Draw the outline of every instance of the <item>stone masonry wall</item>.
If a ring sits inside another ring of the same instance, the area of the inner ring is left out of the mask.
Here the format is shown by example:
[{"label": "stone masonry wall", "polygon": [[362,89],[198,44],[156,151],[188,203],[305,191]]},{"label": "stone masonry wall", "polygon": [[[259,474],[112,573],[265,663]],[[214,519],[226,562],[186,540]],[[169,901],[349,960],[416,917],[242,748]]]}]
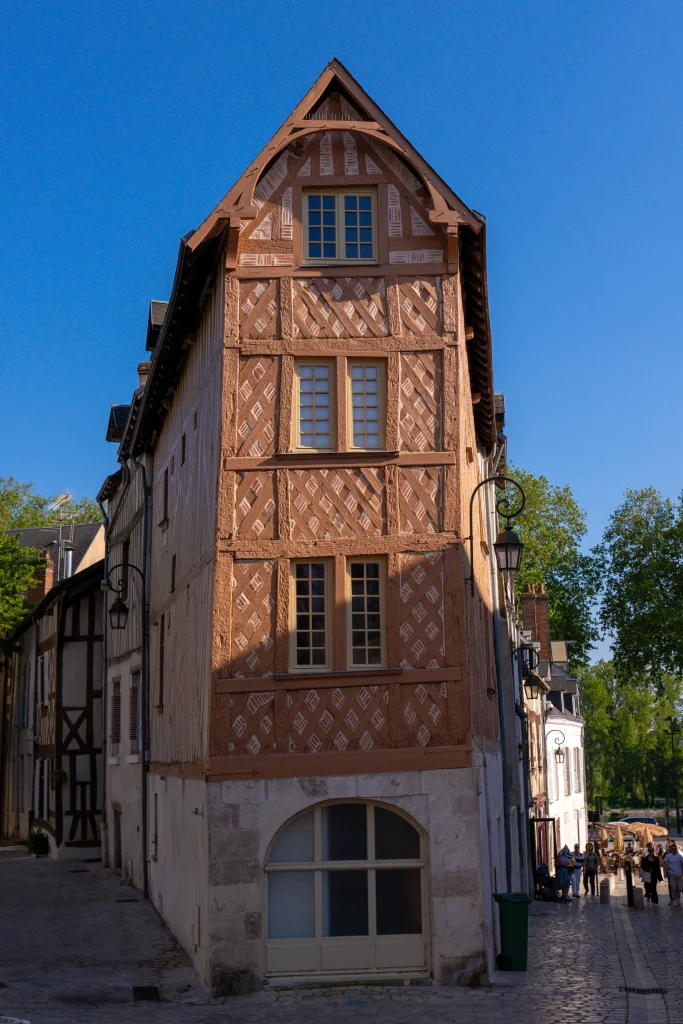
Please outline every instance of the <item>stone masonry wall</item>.
[{"label": "stone masonry wall", "polygon": [[427,876],[429,895],[431,942],[431,967],[434,978],[444,984],[476,984],[485,971],[485,929],[482,903],[477,789],[472,769],[455,769],[352,776],[314,777],[295,779],[214,782],[209,784],[209,933],[212,989],[217,993],[230,994],[258,989],[264,974],[266,934],[264,925],[265,875],[263,869],[274,835],[294,815],[317,804],[336,799],[366,799],[397,806],[414,819],[429,835]]}]

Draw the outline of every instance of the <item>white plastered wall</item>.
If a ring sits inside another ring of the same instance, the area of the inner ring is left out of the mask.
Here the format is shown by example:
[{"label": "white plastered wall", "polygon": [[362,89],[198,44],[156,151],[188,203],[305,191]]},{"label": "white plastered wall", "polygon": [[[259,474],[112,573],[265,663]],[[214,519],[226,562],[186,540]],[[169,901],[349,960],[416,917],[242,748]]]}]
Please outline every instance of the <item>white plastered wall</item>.
[{"label": "white plastered wall", "polygon": [[114,867],[114,809],[121,812],[121,833],[122,875],[138,889],[143,887],[142,839],[141,830],[141,755],[131,754],[129,735],[129,703],[132,672],[141,672],[141,655],[136,651],[129,657],[109,667],[107,692],[109,704],[107,711],[107,726],[111,730],[111,698],[114,680],[120,681],[121,705],[121,742],[118,756],[111,756],[110,736],[107,737],[105,758],[107,775],[107,835],[108,865]]},{"label": "white plastered wall", "polygon": [[208,849],[207,822],[208,786],[204,780],[184,780],[177,777],[152,774],[148,777],[149,848],[150,856],[149,874],[150,896],[153,904],[192,961],[195,969],[204,983],[209,984],[209,929],[207,881]]}]

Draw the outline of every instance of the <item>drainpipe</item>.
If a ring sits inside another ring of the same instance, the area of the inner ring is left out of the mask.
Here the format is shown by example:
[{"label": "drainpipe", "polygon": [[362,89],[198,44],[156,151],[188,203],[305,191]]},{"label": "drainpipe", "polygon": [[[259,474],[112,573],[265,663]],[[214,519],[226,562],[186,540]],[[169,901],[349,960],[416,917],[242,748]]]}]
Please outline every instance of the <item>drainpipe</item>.
[{"label": "drainpipe", "polygon": [[141,797],[143,877],[143,893],[145,900],[149,899],[148,836],[148,800],[147,785],[149,757],[147,729],[148,705],[148,582],[147,570],[149,494],[145,467],[143,462],[138,462],[132,454],[131,460],[142,475],[143,501],[142,534],[142,599],[141,670],[140,723],[142,755],[141,762]]},{"label": "drainpipe", "polygon": [[[493,602],[493,631],[500,735],[501,742],[502,791],[503,799],[505,863],[507,892],[512,892],[512,845],[510,821],[509,774],[507,754],[507,740],[505,720],[505,708],[499,627],[500,622],[497,565],[494,554],[490,561],[491,594]],[[494,545],[491,541],[491,523],[490,494],[488,488],[484,488],[486,496],[487,518],[487,531],[489,537],[491,552]]]},{"label": "drainpipe", "polygon": [[[102,759],[102,820],[100,828],[101,832],[101,857],[103,867],[108,866],[107,810],[108,741],[107,723],[108,705],[108,693],[107,689],[108,669],[108,634],[107,623],[108,601],[108,589],[103,589],[102,594],[103,661],[102,668]],[[105,550],[103,574],[104,581],[108,579],[110,545],[109,534],[109,518],[103,503],[97,499],[105,525]]]}]

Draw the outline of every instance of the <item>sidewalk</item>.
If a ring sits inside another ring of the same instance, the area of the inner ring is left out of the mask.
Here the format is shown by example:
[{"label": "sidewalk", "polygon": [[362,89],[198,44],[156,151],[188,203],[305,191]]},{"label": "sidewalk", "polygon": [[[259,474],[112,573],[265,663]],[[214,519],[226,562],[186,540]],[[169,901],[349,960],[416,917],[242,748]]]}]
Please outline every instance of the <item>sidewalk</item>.
[{"label": "sidewalk", "polygon": [[[211,1001],[184,956],[150,905],[135,891],[97,863],[58,863],[30,858],[19,851],[0,851],[0,983],[0,1013],[41,1024],[224,1024],[314,1024],[351,1024],[356,1021],[383,1024],[568,1024],[683,1023],[683,987],[680,948],[683,931],[683,912],[665,905],[636,912],[620,908],[618,897],[610,906],[600,905],[598,897],[578,899],[567,905],[533,904],[530,909],[530,953],[527,973],[497,975],[492,986],[478,989],[430,987],[376,986],[262,992],[254,996]],[[163,1003],[133,1002],[132,985],[158,985]],[[646,994],[625,991],[637,987],[667,988],[667,993],[652,999]]]}]

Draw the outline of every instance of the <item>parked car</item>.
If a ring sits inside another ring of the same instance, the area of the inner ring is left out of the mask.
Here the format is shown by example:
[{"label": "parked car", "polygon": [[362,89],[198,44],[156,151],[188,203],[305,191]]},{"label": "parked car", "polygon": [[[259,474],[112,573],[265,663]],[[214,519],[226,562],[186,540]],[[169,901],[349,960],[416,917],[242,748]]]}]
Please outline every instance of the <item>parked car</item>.
[{"label": "parked car", "polygon": [[652,816],[628,816],[618,820],[622,823],[641,823],[651,825],[657,825],[658,823],[656,817]]}]

